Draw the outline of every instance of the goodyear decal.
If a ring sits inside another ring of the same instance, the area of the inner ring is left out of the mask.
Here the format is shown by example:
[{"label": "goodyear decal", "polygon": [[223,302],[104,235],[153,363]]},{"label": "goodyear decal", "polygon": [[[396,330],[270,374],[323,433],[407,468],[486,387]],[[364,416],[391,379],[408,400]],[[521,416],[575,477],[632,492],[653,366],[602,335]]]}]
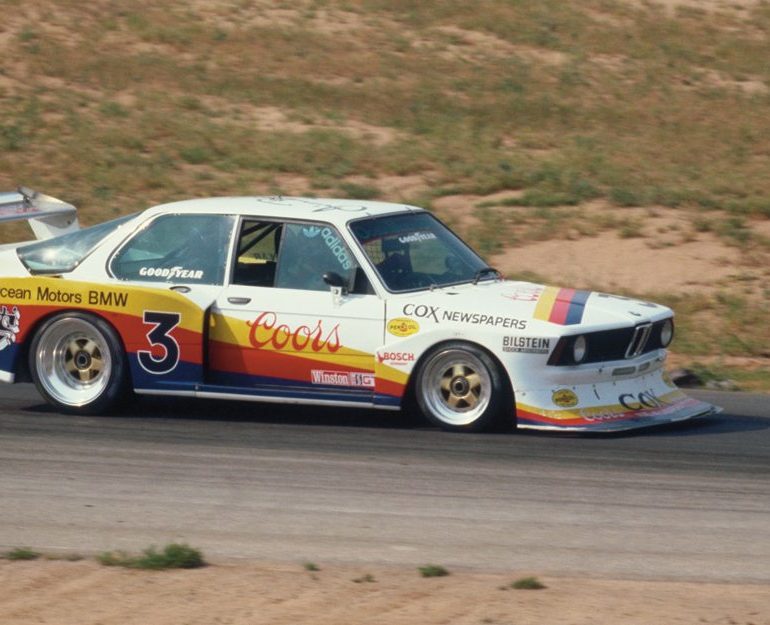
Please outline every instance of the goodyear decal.
[{"label": "goodyear decal", "polygon": [[561,325],[576,325],[582,322],[585,305],[591,293],[590,291],[577,290],[567,288],[547,287],[541,295],[535,309],[534,318]]}]

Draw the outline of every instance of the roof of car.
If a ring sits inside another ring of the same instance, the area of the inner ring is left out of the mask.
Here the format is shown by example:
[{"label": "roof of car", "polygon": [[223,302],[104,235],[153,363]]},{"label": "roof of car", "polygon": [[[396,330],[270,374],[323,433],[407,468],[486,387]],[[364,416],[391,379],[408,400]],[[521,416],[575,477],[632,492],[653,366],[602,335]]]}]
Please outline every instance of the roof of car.
[{"label": "roof of car", "polygon": [[358,218],[396,213],[422,211],[423,209],[403,204],[363,200],[273,196],[253,197],[217,197],[185,200],[160,205],[147,209],[152,212],[165,213],[171,212],[190,213],[216,213],[261,216],[271,218],[286,218],[329,222],[341,225]]}]

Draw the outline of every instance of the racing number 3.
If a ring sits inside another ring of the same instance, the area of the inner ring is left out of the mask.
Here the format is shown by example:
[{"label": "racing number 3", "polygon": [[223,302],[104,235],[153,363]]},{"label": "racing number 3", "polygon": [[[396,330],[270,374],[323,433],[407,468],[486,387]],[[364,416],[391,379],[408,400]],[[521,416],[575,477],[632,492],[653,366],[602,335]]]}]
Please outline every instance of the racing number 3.
[{"label": "racing number 3", "polygon": [[143,318],[144,324],[154,326],[147,333],[147,338],[151,347],[160,346],[163,351],[163,355],[156,357],[150,350],[141,350],[137,351],[138,360],[141,367],[151,374],[161,375],[173,371],[179,362],[180,350],[178,343],[169,333],[181,322],[181,314],[177,313],[164,312],[144,311]]}]

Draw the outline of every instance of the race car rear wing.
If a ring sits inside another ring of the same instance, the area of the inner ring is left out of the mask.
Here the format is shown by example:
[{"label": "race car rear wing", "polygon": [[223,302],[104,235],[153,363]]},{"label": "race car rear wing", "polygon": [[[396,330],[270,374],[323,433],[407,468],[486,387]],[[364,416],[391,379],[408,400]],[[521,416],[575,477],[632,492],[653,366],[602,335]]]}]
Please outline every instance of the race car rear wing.
[{"label": "race car rear wing", "polygon": [[23,220],[27,220],[36,238],[40,240],[50,238],[78,230],[79,226],[76,211],[76,207],[56,198],[39,193],[27,188],[20,187],[14,192],[0,193],[0,222]]}]

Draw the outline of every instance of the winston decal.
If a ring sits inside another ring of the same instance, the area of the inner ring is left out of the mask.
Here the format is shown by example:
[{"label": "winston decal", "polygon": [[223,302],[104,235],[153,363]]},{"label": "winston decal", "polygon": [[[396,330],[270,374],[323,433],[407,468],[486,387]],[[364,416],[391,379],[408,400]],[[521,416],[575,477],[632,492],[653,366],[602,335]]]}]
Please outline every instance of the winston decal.
[{"label": "winston decal", "polygon": [[259,349],[270,347],[276,350],[282,350],[287,349],[299,352],[304,351],[335,353],[340,349],[339,324],[335,324],[330,330],[325,329],[321,321],[317,321],[314,327],[302,325],[293,328],[286,324],[278,323],[276,312],[262,312],[254,321],[247,322],[250,328],[249,341],[254,348]]},{"label": "winston decal", "polygon": [[347,372],[320,370],[311,370],[311,380],[313,384],[320,385],[362,387],[373,388],[375,384],[374,375],[369,373]]}]

